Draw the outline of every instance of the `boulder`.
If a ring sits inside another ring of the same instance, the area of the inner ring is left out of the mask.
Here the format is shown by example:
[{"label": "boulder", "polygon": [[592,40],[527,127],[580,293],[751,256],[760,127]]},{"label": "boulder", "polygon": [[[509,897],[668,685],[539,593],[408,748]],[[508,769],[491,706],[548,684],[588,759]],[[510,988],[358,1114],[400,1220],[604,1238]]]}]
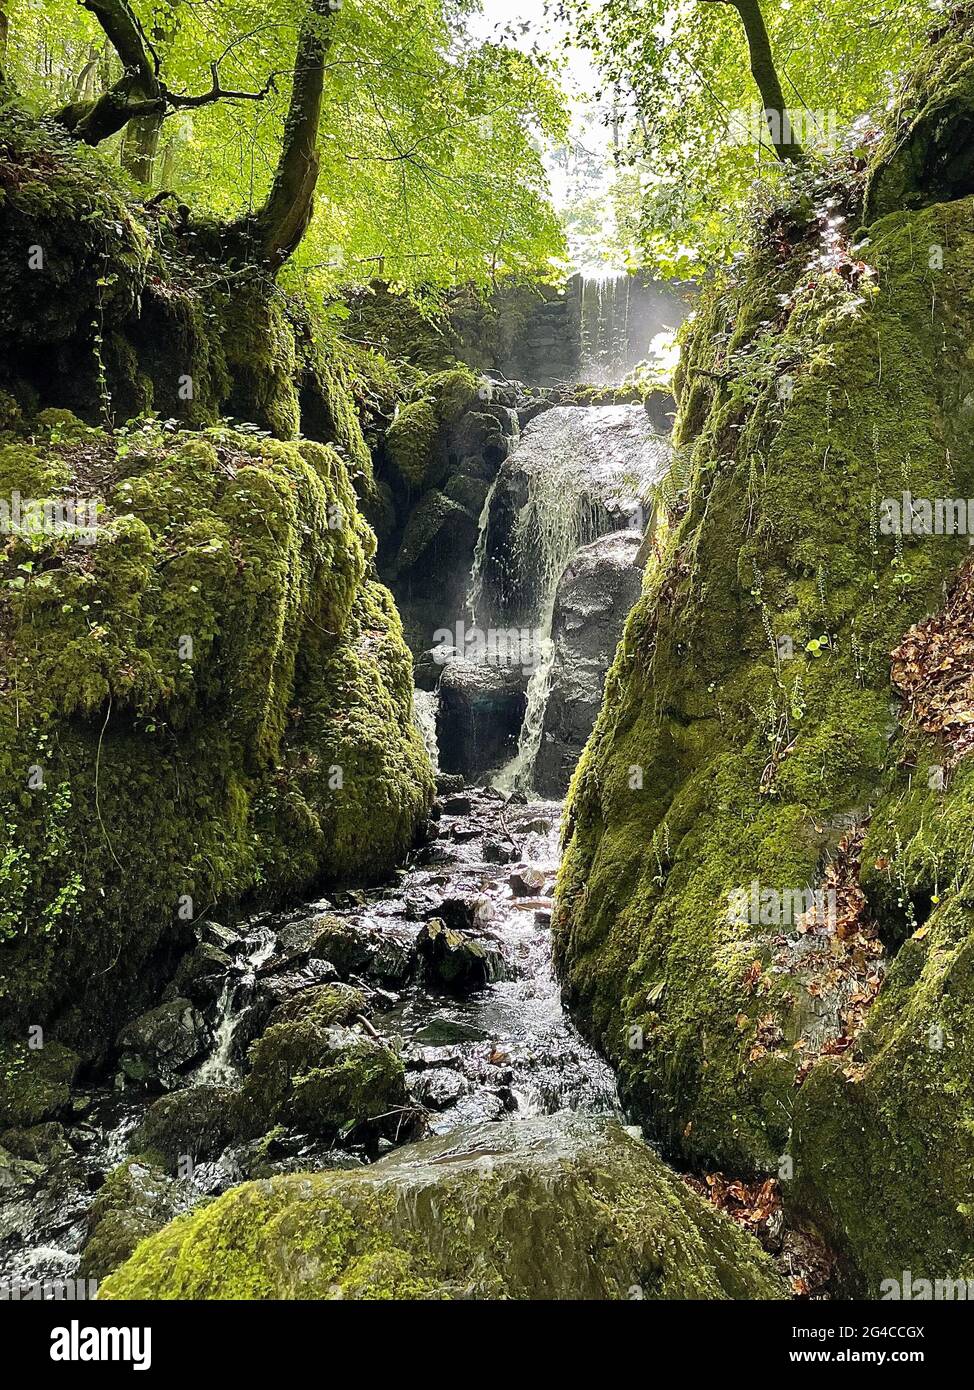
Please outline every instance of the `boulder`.
[{"label": "boulder", "polygon": [[181,1074],[204,1053],[211,1040],[210,1032],[202,1016],[188,998],[176,998],[149,1011],[123,1027],[117,1038],[117,1046],[121,1052],[120,1064],[125,1077],[148,1087],[169,1090],[179,1084]]},{"label": "boulder", "polygon": [[193,1203],[195,1194],[189,1184],[174,1180],[146,1158],[136,1157],[127,1160],[113,1170],[97,1194],[87,1216],[87,1232],[78,1269],[78,1278],[101,1280],[129,1258],[140,1242],[161,1229],[178,1214],[188,1209]]},{"label": "boulder", "polygon": [[0,1044],[0,1126],[31,1127],[56,1114],[67,1105],[71,1085],[79,1065],[78,1055],[55,1041],[46,1041],[42,1047],[32,1048],[23,1043],[13,1042]]},{"label": "boulder", "polygon": [[485,987],[492,979],[497,977],[496,963],[484,945],[447,926],[441,918],[433,918],[424,925],[417,938],[417,949],[428,984],[452,993],[468,993]]},{"label": "boulder", "polygon": [[219,996],[225,985],[227,976],[233,965],[231,957],[219,947],[204,941],[183,957],[171,982],[167,987],[164,995],[165,999],[186,998],[201,1006],[212,1004]]},{"label": "boulder", "polygon": [[566,791],[576,765],[595,722],[601,703],[606,673],[612,661],[627,615],[639,596],[642,570],[638,560],[642,537],[634,532],[622,531],[605,535],[578,551],[565,570],[558,584],[552,628],[554,654],[541,740],[534,771],[534,786],[540,794],[560,798]]},{"label": "boulder", "polygon": [[362,993],[343,985],[327,985],[306,990],[277,1008],[268,1027],[250,1050],[251,1070],[244,1084],[241,1109],[243,1128],[254,1136],[281,1124],[328,1140],[355,1131],[366,1136],[397,1132],[397,1117],[407,1102],[402,1061],[388,1046],[348,1026],[366,1006]]},{"label": "boulder", "polygon": [[181,1089],[161,1097],[151,1105],[129,1142],[129,1148],[138,1153],[160,1154],[169,1170],[175,1170],[182,1159],[189,1158],[194,1164],[215,1159],[238,1133],[239,1118],[236,1112],[238,1094],[228,1087],[217,1085],[201,1085]]},{"label": "boulder", "polygon": [[440,698],[437,726],[440,766],[447,772],[475,778],[487,771],[501,767],[514,755],[525,710],[528,675],[523,667],[472,661],[456,661],[445,667],[439,686]]},{"label": "boulder", "polygon": [[281,1299],[758,1300],[787,1298],[785,1284],[753,1238],[699,1197],[642,1142],[612,1120],[565,1115],[474,1126],[403,1148],[364,1169],[289,1175],[238,1187],[152,1237],[99,1291],[102,1299]]}]

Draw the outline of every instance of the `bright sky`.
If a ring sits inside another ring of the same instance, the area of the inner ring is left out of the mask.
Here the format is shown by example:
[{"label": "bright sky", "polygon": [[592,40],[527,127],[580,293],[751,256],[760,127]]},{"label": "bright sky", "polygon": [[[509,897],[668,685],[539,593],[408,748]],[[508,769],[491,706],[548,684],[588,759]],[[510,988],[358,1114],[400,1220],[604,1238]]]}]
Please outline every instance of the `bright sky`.
[{"label": "bright sky", "polygon": [[[605,150],[605,186],[608,187],[611,176],[609,131],[597,120],[593,95],[598,86],[596,70],[585,50],[565,44],[566,30],[564,23],[546,16],[545,0],[482,0],[482,10],[468,20],[470,32],[481,41],[499,36],[510,25],[528,25],[517,45],[528,51],[536,41],[540,48],[557,56],[564,62],[563,78],[572,114],[571,140],[594,153]],[[570,167],[545,159],[555,207],[564,208],[575,191],[575,181]],[[593,192],[590,182],[586,192]]]}]

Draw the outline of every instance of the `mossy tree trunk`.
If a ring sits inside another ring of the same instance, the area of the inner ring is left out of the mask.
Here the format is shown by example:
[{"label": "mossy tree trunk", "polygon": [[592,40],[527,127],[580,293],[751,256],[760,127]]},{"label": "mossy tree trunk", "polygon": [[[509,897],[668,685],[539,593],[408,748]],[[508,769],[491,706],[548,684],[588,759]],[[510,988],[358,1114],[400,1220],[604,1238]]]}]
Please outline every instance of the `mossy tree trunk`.
[{"label": "mossy tree trunk", "polygon": [[801,162],[804,158],[804,150],[794,136],[766,25],[759,0],[704,0],[704,3],[722,3],[731,5],[739,12],[745,31],[749,53],[751,72],[760,93],[771,140],[777,156],[782,162]]}]

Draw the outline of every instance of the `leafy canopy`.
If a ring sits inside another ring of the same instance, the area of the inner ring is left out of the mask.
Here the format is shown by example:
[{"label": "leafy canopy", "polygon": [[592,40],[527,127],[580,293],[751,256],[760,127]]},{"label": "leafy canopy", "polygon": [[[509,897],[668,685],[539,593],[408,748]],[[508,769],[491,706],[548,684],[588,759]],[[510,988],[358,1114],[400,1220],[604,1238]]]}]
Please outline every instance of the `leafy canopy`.
[{"label": "leafy canopy", "polygon": [[[630,259],[675,274],[695,274],[704,265],[727,260],[738,247],[743,213],[755,185],[794,176],[780,166],[759,119],[760,101],[749,71],[749,54],[740,15],[731,4],[700,0],[557,0],[557,7],[595,57],[615,116],[626,128],[614,191],[616,226]],[[838,149],[854,153],[896,95],[897,80],[917,42],[942,9],[936,0],[761,0],[785,99],[801,116],[805,148],[811,162],[834,160]]]},{"label": "leafy canopy", "polygon": [[[380,276],[407,287],[443,288],[462,281],[486,285],[495,273],[544,271],[564,250],[561,228],[550,204],[539,144],[565,133],[565,113],[559,87],[542,62],[498,43],[475,44],[463,24],[472,9],[470,0],[345,0],[331,18],[320,135],[320,171],[314,220],[287,273],[322,291]],[[196,212],[229,218],[260,205],[271,183],[282,143],[300,25],[308,13],[308,0],[132,0],[131,8],[159,61],[161,77],[171,91],[195,95],[211,88],[211,64],[217,61],[221,90],[266,94],[259,100],[226,100],[166,114],[151,179],[155,187],[172,190]],[[103,90],[119,78],[122,66],[99,25],[78,0],[10,0],[7,70],[19,97],[40,114]],[[116,158],[132,126],[100,148]]]}]

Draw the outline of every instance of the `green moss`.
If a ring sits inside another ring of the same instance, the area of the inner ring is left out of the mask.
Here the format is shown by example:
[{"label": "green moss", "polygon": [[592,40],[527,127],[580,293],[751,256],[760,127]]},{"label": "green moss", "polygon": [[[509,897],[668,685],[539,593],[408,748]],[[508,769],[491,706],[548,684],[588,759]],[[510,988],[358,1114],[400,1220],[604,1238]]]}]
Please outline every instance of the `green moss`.
[{"label": "green moss", "polygon": [[396,1121],[407,1102],[402,1060],[385,1046],[344,1026],[365,1007],[361,993],[347,986],[333,985],[306,991],[274,1013],[267,1029],[253,1046],[241,1104],[245,1124],[257,1135],[280,1123],[331,1139],[355,1130],[397,1131]]},{"label": "green moss", "polygon": [[403,1150],[362,1171],[299,1175],[243,1185],[153,1237],[100,1289],[100,1298],[496,1299],[779,1298],[785,1291],[769,1258],[738,1228],[703,1202],[646,1148],[613,1124],[565,1116],[486,1126]]},{"label": "green moss", "polygon": [[98,1192],[88,1214],[87,1222],[88,1230],[78,1270],[78,1278],[101,1280],[125,1262],[143,1240],[161,1229],[189,1204],[189,1194],[160,1170],[152,1156],[143,1154],[125,1161],[111,1172]]},{"label": "green moss", "polygon": [[271,900],[339,873],[385,873],[409,844],[432,799],[432,773],[410,716],[411,666],[390,597],[365,577],[375,540],[359,514],[345,464],[329,445],[277,442],[218,428],[198,435],[171,434],[151,422],[112,437],[48,419],[34,444],[12,439],[0,451],[0,496],[45,497],[56,487],[105,499],[92,542],[49,533],[18,537],[8,546],[0,575],[0,633],[8,682],[0,697],[0,950],[3,954],[0,1002],[8,1029],[47,1019],[73,994],[64,1037],[89,1050],[95,1017],[152,986],[144,968],[157,947],[203,904],[255,894]]},{"label": "green moss", "polygon": [[422,398],[401,408],[386,435],[386,450],[402,481],[410,488],[421,489],[427,481],[429,472],[435,468],[439,426],[436,412],[430,400]]},{"label": "green moss", "polygon": [[[572,786],[556,911],[556,950],[570,1005],[619,1071],[623,1095],[667,1153],[684,1163],[772,1172],[789,1146],[799,1053],[792,1048],[810,1008],[790,970],[769,970],[777,929],[729,921],[729,895],[753,881],[779,890],[815,888],[843,829],[881,795],[892,772],[888,655],[908,624],[932,608],[963,547],[945,538],[897,540],[878,534],[879,500],[910,490],[917,496],[968,496],[974,491],[974,440],[964,402],[974,384],[968,353],[974,273],[974,246],[966,203],[891,217],[874,227],[868,258],[875,271],[853,290],[831,272],[809,275],[807,242],[783,265],[759,249],[733,285],[711,293],[691,330],[681,369],[678,435],[690,476],[685,515],[663,530],[664,556],[650,571],[606,683],[607,699]],[[770,1016],[782,1042],[751,1060],[760,1021]],[[943,272],[928,270],[926,248],[934,242],[952,247]],[[762,973],[757,990],[746,982],[755,959]],[[791,639],[792,659],[781,659],[778,638]]]},{"label": "green moss", "polygon": [[865,214],[867,223],[904,208],[913,209],[960,198],[974,192],[974,165],[968,152],[967,135],[974,112],[974,13],[969,6],[955,6],[932,42],[912,66],[909,79],[897,103],[894,116],[873,159],[867,189]]},{"label": "green moss", "polygon": [[79,1065],[79,1059],[75,1052],[55,1041],[45,1041],[43,1047],[34,1048],[24,1042],[0,1042],[0,1129],[10,1126],[28,1128],[58,1113],[69,1101],[69,1089]]}]

